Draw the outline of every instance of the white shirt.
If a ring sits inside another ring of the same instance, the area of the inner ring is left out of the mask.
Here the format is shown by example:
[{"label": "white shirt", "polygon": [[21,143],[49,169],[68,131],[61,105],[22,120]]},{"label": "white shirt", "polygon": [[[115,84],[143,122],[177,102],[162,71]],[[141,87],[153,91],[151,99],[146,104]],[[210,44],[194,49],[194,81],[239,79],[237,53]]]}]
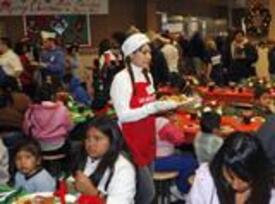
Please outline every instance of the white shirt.
[{"label": "white shirt", "polygon": [[[110,172],[109,168],[104,174],[103,177],[99,183],[98,190],[107,196],[106,204],[134,204],[134,199],[136,191],[136,179],[135,170],[132,164],[120,154],[114,166],[114,172],[107,189],[105,189],[105,185],[109,177]],[[100,161],[100,160],[91,161],[93,160],[89,157],[85,166],[84,173],[86,176],[90,176],[96,169]]]},{"label": "white shirt", "polygon": [[[196,172],[196,175],[190,192],[187,199],[186,204],[220,204],[217,193],[216,188],[214,184],[214,182],[210,172],[208,163],[203,163]],[[272,190],[271,194],[270,203],[271,204],[275,204],[275,190]]]},{"label": "white shirt", "polygon": [[22,72],[23,71],[23,67],[21,63],[20,58],[10,49],[1,55],[0,56],[0,65],[3,69],[6,74],[13,77],[17,78]]},{"label": "white shirt", "polygon": [[[125,69],[116,74],[115,76],[111,86],[110,93],[111,99],[115,109],[120,122],[133,122],[145,118],[149,115],[146,107],[144,106],[138,108],[132,109],[130,107],[130,102],[132,95],[133,92],[132,85],[129,73],[127,69]],[[140,82],[146,82],[146,78],[144,76],[142,72],[142,68],[135,66],[137,65],[131,64],[134,76],[135,83]],[[156,92],[153,85],[152,82],[148,88],[149,89],[151,93],[152,93]],[[150,81],[153,82],[152,76],[149,72]]]},{"label": "white shirt", "polygon": [[179,56],[179,52],[176,46],[172,44],[168,43],[169,44],[165,44],[161,49],[161,51],[163,54],[167,63],[170,72],[179,72],[178,68]]}]

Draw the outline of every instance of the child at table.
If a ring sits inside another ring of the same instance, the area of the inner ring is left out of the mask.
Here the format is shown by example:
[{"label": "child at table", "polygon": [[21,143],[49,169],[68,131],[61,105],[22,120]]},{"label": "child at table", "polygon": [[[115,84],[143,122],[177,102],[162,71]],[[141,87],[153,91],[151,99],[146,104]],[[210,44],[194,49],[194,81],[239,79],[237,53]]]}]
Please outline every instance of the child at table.
[{"label": "child at table", "polygon": [[195,152],[199,163],[208,162],[210,162],[223,143],[223,139],[217,136],[219,131],[221,120],[221,116],[217,113],[209,111],[202,114],[202,117],[200,121],[201,132],[197,134],[197,135],[194,142]]},{"label": "child at table", "polygon": [[254,109],[257,115],[261,116],[265,116],[264,117],[273,113],[274,111],[275,113],[275,108],[272,100],[270,96],[270,93],[268,89],[263,87],[264,86],[256,86],[254,90]]},{"label": "child at table", "polygon": [[177,171],[179,174],[176,180],[176,188],[172,188],[171,192],[176,198],[180,199],[184,199],[184,194],[188,192],[190,186],[187,180],[190,175],[194,172],[197,167],[197,163],[194,157],[190,154],[184,153],[186,154],[177,154],[175,149],[175,145],[179,145],[185,142],[185,137],[182,130],[178,127],[172,122],[172,118],[158,117],[156,120],[156,133],[157,131],[156,140],[156,144],[157,150],[155,164],[155,171]]},{"label": "child at table", "polygon": [[19,142],[15,150],[15,165],[18,170],[15,175],[15,187],[22,187],[26,191],[30,193],[39,192],[51,192],[55,191],[56,182],[54,178],[43,168],[41,164],[42,160],[41,151],[39,144],[34,139],[27,138]]}]

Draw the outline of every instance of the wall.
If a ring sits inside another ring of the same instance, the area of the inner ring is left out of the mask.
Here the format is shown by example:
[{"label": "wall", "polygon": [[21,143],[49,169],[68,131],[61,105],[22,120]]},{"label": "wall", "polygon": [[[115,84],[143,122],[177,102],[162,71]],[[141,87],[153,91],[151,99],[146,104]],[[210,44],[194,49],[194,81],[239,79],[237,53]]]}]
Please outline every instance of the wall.
[{"label": "wall", "polygon": [[209,2],[209,0],[185,0],[187,1],[179,0],[157,0],[157,5],[158,11],[162,11],[172,15],[197,16],[208,17],[212,17],[219,18],[225,16],[226,18],[226,14],[225,14],[214,4]]},{"label": "wall", "polygon": [[[97,46],[101,39],[108,37],[115,31],[119,30],[123,31],[127,29],[131,24],[135,24],[144,29],[145,25],[144,9],[142,8],[145,4],[146,0],[110,0],[109,11],[109,15],[94,15],[90,17],[91,26],[91,30],[92,40],[93,46]],[[17,41],[24,36],[23,29],[23,24],[22,17],[18,16],[14,16],[10,17],[0,17],[0,23],[4,28],[3,34],[10,37],[13,41]],[[142,9],[142,13],[138,12]]]}]

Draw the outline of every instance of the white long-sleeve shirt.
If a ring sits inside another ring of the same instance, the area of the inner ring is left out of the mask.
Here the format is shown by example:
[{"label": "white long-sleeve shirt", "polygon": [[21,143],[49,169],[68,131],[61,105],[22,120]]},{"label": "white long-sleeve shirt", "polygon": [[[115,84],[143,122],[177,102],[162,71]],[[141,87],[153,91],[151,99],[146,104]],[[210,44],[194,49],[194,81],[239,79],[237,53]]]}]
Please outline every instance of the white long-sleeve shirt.
[{"label": "white long-sleeve shirt", "polygon": [[[102,179],[100,181],[98,186],[98,190],[107,196],[106,204],[134,204],[134,199],[136,191],[136,181],[135,170],[132,164],[120,154],[114,166],[114,172],[111,179],[107,189],[105,189],[105,185],[109,177],[110,171],[108,168],[105,172]],[[89,177],[96,169],[100,161],[98,160],[92,161],[92,159],[88,158],[87,162],[84,169],[84,174]]]},{"label": "white long-sleeve shirt", "polygon": [[20,58],[11,50],[7,50],[6,52],[1,55],[0,56],[0,65],[6,74],[13,77],[17,78],[23,71],[23,67],[21,63]]},{"label": "white long-sleeve shirt", "polygon": [[[208,163],[203,163],[196,172],[196,175],[190,192],[189,193],[186,204],[220,204],[215,185],[212,177],[210,172]],[[268,203],[272,204],[275,204],[275,190],[272,190],[271,195],[270,202]]]},{"label": "white long-sleeve shirt", "polygon": [[[116,75],[115,76],[111,86],[110,95],[117,115],[120,122],[132,122],[137,121],[144,118],[148,116],[149,114],[146,107],[144,106],[138,108],[132,109],[130,107],[130,102],[133,92],[132,84],[131,81],[129,73],[127,69],[124,69]],[[146,78],[144,76],[142,72],[142,68],[135,66],[137,65],[131,64],[134,76],[135,83],[140,82],[146,82]],[[148,88],[148,90],[152,93],[156,92],[155,91],[153,84],[152,82]],[[150,81],[153,82],[152,76],[148,72],[150,79]]]}]

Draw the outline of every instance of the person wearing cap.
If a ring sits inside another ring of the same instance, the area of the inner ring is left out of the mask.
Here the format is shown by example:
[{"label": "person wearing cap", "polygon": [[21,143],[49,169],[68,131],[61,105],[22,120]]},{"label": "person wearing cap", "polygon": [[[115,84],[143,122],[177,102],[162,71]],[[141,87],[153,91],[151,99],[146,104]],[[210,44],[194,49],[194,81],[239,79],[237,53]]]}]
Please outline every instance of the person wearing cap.
[{"label": "person wearing cap", "polygon": [[16,85],[18,81],[19,83],[19,77],[22,72],[23,72],[23,67],[20,60],[19,56],[11,49],[11,44],[10,39],[5,37],[1,37],[0,40],[0,83],[4,83],[4,81],[8,80],[12,80]]},{"label": "person wearing cap", "polygon": [[128,37],[122,45],[122,50],[125,58],[126,68],[116,74],[111,86],[110,95],[121,126],[124,138],[133,158],[134,162],[137,166],[137,179],[138,177],[137,188],[136,203],[144,204],[151,203],[154,197],[154,186],[151,171],[150,171],[152,163],[155,158],[156,147],[155,140],[156,131],[155,128],[155,118],[154,114],[160,112],[176,108],[177,104],[173,102],[161,101],[155,101],[155,91],[151,74],[149,72],[151,57],[151,51],[149,45],[148,46],[149,40],[143,33],[135,33]]},{"label": "person wearing cap", "polygon": [[56,41],[56,35],[57,34],[44,31],[43,32],[42,30],[41,35],[43,42],[43,46],[44,50],[41,54],[41,64],[44,69],[42,70],[42,74],[46,79],[46,76],[52,76],[61,80],[62,80],[63,77],[65,72],[65,54],[63,50],[57,46]]}]

